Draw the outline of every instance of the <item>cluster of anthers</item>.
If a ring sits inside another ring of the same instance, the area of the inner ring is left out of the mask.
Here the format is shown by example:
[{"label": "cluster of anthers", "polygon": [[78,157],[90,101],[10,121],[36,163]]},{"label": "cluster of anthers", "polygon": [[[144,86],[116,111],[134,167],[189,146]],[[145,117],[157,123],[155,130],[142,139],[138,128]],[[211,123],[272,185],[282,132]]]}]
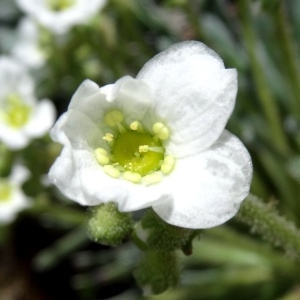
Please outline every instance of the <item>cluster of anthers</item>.
[{"label": "cluster of anthers", "polygon": [[9,201],[11,195],[12,189],[11,185],[9,184],[8,180],[0,178],[0,203],[3,203]]},{"label": "cluster of anthers", "polygon": [[46,2],[50,9],[54,10],[55,11],[61,11],[69,8],[77,2],[74,0],[49,0]]},{"label": "cluster of anthers", "polygon": [[151,133],[144,129],[143,124],[139,121],[134,121],[128,126],[124,121],[124,116],[119,110],[114,110],[106,113],[104,118],[105,124],[112,128],[113,133],[109,132],[102,137],[107,143],[109,150],[102,148],[95,148],[95,157],[99,164],[103,166],[103,169],[106,174],[114,178],[122,178],[134,183],[142,183],[148,185],[154,184],[160,182],[164,175],[170,174],[174,167],[175,159],[172,155],[165,155],[165,150],[162,143],[169,138],[170,134],[169,128],[165,126],[161,121],[153,124]]}]

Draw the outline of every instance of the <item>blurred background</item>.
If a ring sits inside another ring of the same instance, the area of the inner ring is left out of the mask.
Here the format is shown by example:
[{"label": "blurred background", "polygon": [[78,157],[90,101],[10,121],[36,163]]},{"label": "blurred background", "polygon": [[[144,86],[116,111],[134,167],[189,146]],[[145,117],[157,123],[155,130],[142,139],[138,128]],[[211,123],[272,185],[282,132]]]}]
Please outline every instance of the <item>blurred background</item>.
[{"label": "blurred background", "polygon": [[[288,220],[300,227],[300,62],[299,58],[300,24],[300,0],[214,0],[106,0],[83,19],[69,26],[62,22],[55,27],[67,29],[62,32],[40,21],[38,15],[47,17],[42,10],[34,12],[20,1],[0,0],[0,57],[9,57],[23,65],[34,84],[34,94],[37,102],[47,97],[55,105],[57,117],[66,110],[73,93],[84,79],[89,78],[101,86],[114,82],[124,75],[135,75],[148,60],[174,43],[186,40],[198,40],[204,42],[221,56],[227,68],[237,68],[239,76],[239,89],[236,106],[227,128],[242,140],[250,152],[253,160],[254,174],[251,191]],[[136,284],[132,274],[140,251],[129,241],[115,248],[100,245],[89,240],[85,225],[87,217],[86,209],[65,198],[47,182],[47,172],[62,148],[45,134],[37,138],[32,138],[23,149],[12,149],[4,143],[0,143],[0,175],[5,181],[9,177],[16,162],[20,162],[30,171],[30,175],[20,186],[27,200],[26,207],[18,210],[10,220],[0,221],[0,300],[55,300],[140,299],[147,298]],[[260,236],[252,229],[238,220],[234,219],[225,225],[204,231],[194,243],[193,254],[187,257],[179,253],[183,268],[179,286],[155,298],[164,300],[205,299],[300,300],[300,277],[299,258],[285,252],[279,247],[268,245],[268,237]],[[57,7],[50,6],[56,12],[66,10],[72,1],[56,1]],[[0,185],[0,198],[6,195]],[[0,69],[0,77],[5,77],[4,71]]]}]

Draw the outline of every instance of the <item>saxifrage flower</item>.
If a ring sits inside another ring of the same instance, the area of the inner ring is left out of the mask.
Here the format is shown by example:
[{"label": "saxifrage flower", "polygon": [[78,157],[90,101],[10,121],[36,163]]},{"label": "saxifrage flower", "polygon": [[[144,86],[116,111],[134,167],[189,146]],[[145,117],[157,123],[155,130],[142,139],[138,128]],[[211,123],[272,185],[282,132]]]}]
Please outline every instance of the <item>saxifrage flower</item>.
[{"label": "saxifrage flower", "polygon": [[224,128],[234,107],[237,90],[237,73],[235,69],[225,69],[223,62],[215,52],[202,43],[194,41],[188,41],[174,45],[153,58],[144,66],[135,79],[128,76],[122,78],[115,83],[99,88],[97,84],[89,80],[83,82],[71,100],[68,111],[61,116],[52,130],[52,138],[64,146],[61,154],[52,167],[49,174],[50,180],[60,189],[63,194],[83,205],[91,206],[109,202],[116,202],[120,211],[133,211],[152,206],[155,212],[168,223],[187,228],[209,228],[223,223],[235,215],[241,203],[248,193],[252,176],[252,163],[248,152],[240,140]]},{"label": "saxifrage flower", "polygon": [[0,84],[1,88],[0,93],[0,142],[3,142],[10,150],[17,150],[26,147],[33,138],[41,137],[43,135],[52,127],[55,119],[55,108],[51,101],[44,99],[39,102],[37,100],[34,91],[34,80],[29,74],[26,68],[17,61],[11,58],[4,56],[0,57]]},{"label": "saxifrage flower", "polygon": [[9,177],[0,177],[0,224],[5,224],[11,222],[15,217],[17,213],[18,213],[30,205],[29,199],[23,192],[21,186],[29,177],[29,171],[23,166],[18,163],[13,166],[11,173]]},{"label": "saxifrage flower", "polygon": [[17,0],[17,3],[21,9],[37,22],[52,32],[56,34],[63,34],[68,32],[73,26],[86,23],[90,18],[94,15],[106,4],[106,0],[35,0]]}]

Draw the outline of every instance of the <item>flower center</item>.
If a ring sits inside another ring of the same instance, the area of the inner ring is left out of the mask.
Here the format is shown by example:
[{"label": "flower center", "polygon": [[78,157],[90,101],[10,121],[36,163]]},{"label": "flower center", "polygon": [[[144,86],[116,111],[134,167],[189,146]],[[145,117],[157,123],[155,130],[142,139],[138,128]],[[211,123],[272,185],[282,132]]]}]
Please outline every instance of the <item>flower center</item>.
[{"label": "flower center", "polygon": [[13,128],[19,128],[25,125],[28,121],[31,113],[31,109],[30,106],[26,105],[20,97],[19,95],[15,94],[10,94],[6,99],[4,102],[3,108],[0,116],[3,121]]},{"label": "flower center", "polygon": [[115,110],[107,113],[104,118],[106,125],[115,130],[113,133],[106,133],[103,138],[108,144],[110,151],[106,151],[103,147],[95,149],[95,157],[99,164],[102,165],[105,173],[114,178],[121,178],[136,183],[143,183],[148,185],[159,182],[163,177],[171,172],[175,163],[175,158],[171,156],[165,155],[165,150],[163,146],[163,141],[169,138],[169,130],[162,122],[153,123],[152,132],[144,130],[142,123],[138,121],[134,121],[128,127],[124,122],[124,117],[121,112]]},{"label": "flower center", "polygon": [[62,11],[67,9],[73,5],[77,1],[75,0],[47,0],[47,4],[49,8],[55,11]]},{"label": "flower center", "polygon": [[0,203],[8,202],[10,199],[11,194],[12,192],[12,188],[10,184],[9,184],[7,180],[0,179]]},{"label": "flower center", "polygon": [[114,144],[112,148],[112,153],[114,154],[115,160],[118,163],[128,171],[136,172],[144,176],[148,173],[159,169],[160,162],[164,156],[163,154],[164,150],[162,150],[162,153],[158,152],[149,151],[145,152],[142,150],[144,146],[151,147],[157,147],[161,148],[161,144],[159,140],[155,140],[148,132],[140,133],[133,131],[129,131],[121,134],[117,137]]}]

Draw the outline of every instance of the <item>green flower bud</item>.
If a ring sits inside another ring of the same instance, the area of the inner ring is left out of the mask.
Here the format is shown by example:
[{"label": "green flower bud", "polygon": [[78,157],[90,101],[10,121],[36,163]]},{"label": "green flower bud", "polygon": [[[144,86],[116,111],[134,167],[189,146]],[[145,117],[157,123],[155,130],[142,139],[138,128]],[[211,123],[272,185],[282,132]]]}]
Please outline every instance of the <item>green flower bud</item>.
[{"label": "green flower bud", "polygon": [[164,292],[168,289],[174,286],[178,283],[180,276],[180,267],[178,262],[177,257],[175,252],[169,252],[150,250],[145,252],[143,257],[139,262],[135,271],[134,272],[134,276],[138,285],[142,288],[145,296],[153,294],[159,294]]},{"label": "green flower bud", "polygon": [[142,219],[140,223],[137,224],[134,237],[139,239],[147,248],[152,249],[166,251],[171,251],[180,249],[185,248],[187,244],[191,244],[191,237],[194,237],[194,230],[179,227],[171,225],[162,220],[152,209],[149,209],[145,215]]},{"label": "green flower bud", "polygon": [[130,214],[126,213],[122,213],[118,211],[117,205],[114,203],[108,203],[95,207],[91,209],[91,215],[88,221],[88,233],[91,239],[99,243],[112,246],[115,246],[119,244],[131,233],[133,224]]}]

